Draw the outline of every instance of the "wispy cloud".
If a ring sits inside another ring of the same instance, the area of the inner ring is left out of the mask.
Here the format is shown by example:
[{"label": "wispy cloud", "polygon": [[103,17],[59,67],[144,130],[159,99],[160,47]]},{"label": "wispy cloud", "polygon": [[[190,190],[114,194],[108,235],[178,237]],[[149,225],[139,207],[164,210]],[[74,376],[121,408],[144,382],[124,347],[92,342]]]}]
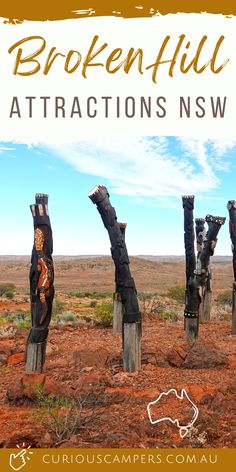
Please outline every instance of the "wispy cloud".
[{"label": "wispy cloud", "polygon": [[15,151],[15,148],[3,147],[0,146],[0,153],[7,151]]},{"label": "wispy cloud", "polygon": [[140,197],[169,197],[178,196],[184,193],[192,193],[196,194],[210,191],[217,188],[220,184],[220,171],[227,171],[230,165],[232,157],[232,151],[236,150],[236,141],[205,140],[184,138],[150,137],[139,137],[141,138],[118,139],[110,138],[79,142],[63,146],[52,146],[48,149],[55,155],[70,164],[79,172],[96,176],[100,181],[104,179],[108,181],[110,190],[115,193],[125,195]]}]

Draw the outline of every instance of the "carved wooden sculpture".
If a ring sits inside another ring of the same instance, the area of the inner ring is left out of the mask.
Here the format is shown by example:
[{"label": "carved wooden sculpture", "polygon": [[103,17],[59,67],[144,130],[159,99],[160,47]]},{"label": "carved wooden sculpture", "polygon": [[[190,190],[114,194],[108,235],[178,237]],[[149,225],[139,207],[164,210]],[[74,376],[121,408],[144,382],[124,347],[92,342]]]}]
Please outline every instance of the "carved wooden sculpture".
[{"label": "carved wooden sculpture", "polygon": [[[194,242],[195,238],[194,231],[194,219],[193,215],[194,205],[194,195],[183,195],[182,198],[182,203],[184,211],[184,235],[185,257],[186,280],[185,303],[186,303],[188,296],[189,286],[188,284],[191,277],[193,277],[196,265],[195,251]],[[184,317],[184,327],[189,333],[189,324],[190,326],[194,325],[194,329],[197,330],[198,328],[198,319],[190,320],[192,319]]]},{"label": "carved wooden sculpture", "polygon": [[234,278],[232,290],[232,334],[236,336],[236,204],[235,200],[229,200],[228,203],[227,207],[229,211],[229,229],[232,246],[233,261],[233,276]]},{"label": "carved wooden sculpture", "polygon": [[[123,307],[117,281],[117,271],[115,271],[115,277],[116,287],[115,291],[113,295],[113,333],[115,334],[122,333],[123,310]],[[122,235],[125,242],[125,233],[127,225],[127,223],[122,222],[118,222]]]},{"label": "carved wooden sculpture", "polygon": [[[211,282],[212,274],[210,264],[209,264],[206,275],[205,280],[205,285],[200,288],[201,303],[199,309],[199,322],[202,323],[210,320],[211,304],[211,297],[212,293],[211,288]],[[204,224],[205,224],[205,219],[201,218],[195,218],[195,226],[197,245],[197,261],[201,254],[204,247],[204,243],[206,236],[206,232]]]},{"label": "carved wooden sculpture", "polygon": [[189,322],[186,325],[186,338],[189,342],[195,340],[198,336],[198,329],[199,309],[201,301],[199,290],[202,287],[206,284],[207,271],[210,263],[210,257],[214,254],[214,250],[217,242],[217,236],[221,227],[225,221],[225,217],[216,217],[208,214],[205,219],[208,225],[208,229],[206,237],[204,241],[204,247],[197,261],[197,265],[193,275],[191,275],[188,282],[185,311],[184,315]]},{"label": "carved wooden sculpture", "polygon": [[109,198],[109,194],[105,186],[98,185],[89,193],[89,197],[94,204],[96,204],[104,225],[108,232],[111,244],[111,252],[116,271],[116,283],[117,291],[120,295],[124,310],[123,319],[123,365],[125,371],[136,371],[140,368],[141,362],[141,316],[138,303],[135,284],[130,271],[128,254],[124,238],[121,229],[117,220],[115,209],[111,205]]},{"label": "carved wooden sculpture", "polygon": [[46,344],[49,324],[51,319],[53,298],[54,298],[54,274],[52,257],[53,247],[52,233],[50,221],[48,213],[48,196],[44,194],[36,194],[35,199],[35,204],[31,205],[30,207],[33,218],[34,230],[34,243],[31,260],[30,277],[31,316],[32,326],[28,337],[26,359],[26,372],[34,372],[32,371],[42,372],[45,358]]}]

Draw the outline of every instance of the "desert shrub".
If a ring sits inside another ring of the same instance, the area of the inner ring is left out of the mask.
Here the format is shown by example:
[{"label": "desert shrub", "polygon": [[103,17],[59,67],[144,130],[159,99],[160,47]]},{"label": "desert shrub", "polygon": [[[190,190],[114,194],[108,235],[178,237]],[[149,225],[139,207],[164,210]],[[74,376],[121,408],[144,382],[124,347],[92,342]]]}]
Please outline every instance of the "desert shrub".
[{"label": "desert shrub", "polygon": [[54,301],[53,305],[52,314],[55,315],[60,314],[62,313],[65,306],[65,303],[61,300],[56,298]]},{"label": "desert shrub", "polygon": [[30,310],[26,310],[18,309],[15,315],[11,316],[10,321],[13,321],[15,328],[20,329],[29,329],[31,326],[31,315]]},{"label": "desert shrub", "polygon": [[65,396],[57,397],[51,394],[47,395],[42,391],[42,387],[38,386],[35,393],[36,403],[35,420],[43,424],[47,431],[53,435],[56,441],[56,445],[68,439],[80,429],[81,425],[81,421],[82,403],[78,400],[70,399]]},{"label": "desert shrub", "polygon": [[15,289],[15,285],[12,283],[4,283],[0,284],[0,296],[4,295],[5,294],[7,293],[5,292],[12,291],[12,293]]},{"label": "desert shrub", "polygon": [[102,302],[96,306],[96,323],[105,327],[108,327],[112,325],[112,319],[113,321],[112,312],[112,303],[108,302]]},{"label": "desert shrub", "polygon": [[173,310],[164,310],[160,312],[159,311],[158,315],[160,319],[167,321],[175,322],[178,321],[178,314]]},{"label": "desert shrub", "polygon": [[186,288],[185,285],[181,285],[177,284],[168,289],[167,294],[168,297],[171,298],[175,299],[178,303],[184,303],[185,299],[185,292]]},{"label": "desert shrub", "polygon": [[96,300],[92,300],[89,306],[92,308],[95,308],[97,304],[97,301]]},{"label": "desert shrub", "polygon": [[19,321],[14,323],[15,327],[18,329],[29,329],[31,328],[31,324],[30,320],[19,320]]},{"label": "desert shrub", "polygon": [[9,299],[13,299],[14,295],[14,292],[10,290],[9,290],[5,292],[4,295],[5,297]]},{"label": "desert shrub", "polygon": [[61,315],[60,320],[66,322],[71,322],[75,321],[75,314],[72,312],[68,311],[68,312],[63,313],[63,315]]},{"label": "desert shrub", "polygon": [[226,290],[218,294],[217,299],[216,297],[216,302],[221,305],[232,305],[232,291],[230,290]]},{"label": "desert shrub", "polygon": [[161,305],[161,304],[156,295],[156,294],[149,293],[145,293],[141,292],[138,297],[141,305],[141,308],[142,314],[144,317],[152,313],[158,313],[160,309]]},{"label": "desert shrub", "polygon": [[113,295],[109,292],[75,292],[71,292],[71,296],[72,295],[78,298],[82,298],[99,299],[105,299],[110,297]]}]

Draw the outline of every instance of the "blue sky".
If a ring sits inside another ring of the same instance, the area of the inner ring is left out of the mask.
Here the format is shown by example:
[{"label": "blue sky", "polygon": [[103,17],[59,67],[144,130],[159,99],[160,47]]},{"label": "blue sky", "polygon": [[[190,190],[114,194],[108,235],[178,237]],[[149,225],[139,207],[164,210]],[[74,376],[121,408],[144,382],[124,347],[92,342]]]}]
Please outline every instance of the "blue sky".
[{"label": "blue sky", "polygon": [[[22,144],[0,142],[0,188],[1,210],[0,237],[0,254],[30,254],[33,240],[32,221],[29,205],[34,202],[35,192],[49,193],[49,208],[54,237],[54,254],[109,254],[110,248],[108,236],[96,209],[87,196],[92,187],[98,183],[104,183],[109,190],[112,204],[116,209],[119,220],[128,222],[127,233],[127,246],[130,254],[148,254],[159,255],[184,253],[183,240],[183,218],[181,200],[181,194],[195,194],[195,217],[203,217],[208,213],[229,217],[226,207],[228,199],[236,199],[236,141],[204,140],[185,138],[161,137],[134,138],[116,139],[110,138],[92,141],[82,141],[65,146],[46,146],[42,144],[29,147]],[[228,220],[220,232],[216,255],[231,254],[231,245],[228,233]]]}]

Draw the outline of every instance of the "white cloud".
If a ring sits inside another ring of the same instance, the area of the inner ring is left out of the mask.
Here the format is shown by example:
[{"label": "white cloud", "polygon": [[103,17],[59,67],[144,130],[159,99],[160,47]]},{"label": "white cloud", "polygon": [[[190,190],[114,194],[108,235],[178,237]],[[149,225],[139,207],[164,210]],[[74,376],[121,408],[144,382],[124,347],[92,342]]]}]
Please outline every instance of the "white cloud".
[{"label": "white cloud", "polygon": [[[221,184],[216,170],[228,170],[229,163],[226,158],[228,151],[232,151],[236,146],[236,141],[207,140],[183,138],[149,137],[140,137],[138,138],[111,138],[82,141],[68,145],[52,146],[48,149],[59,158],[70,164],[79,172],[96,176],[100,182],[104,178],[109,184],[109,189],[114,193],[125,195],[143,197],[172,197],[187,193],[195,194],[209,191],[217,188]],[[174,153],[173,149],[176,149],[176,144],[179,152]]]},{"label": "white cloud", "polygon": [[0,147],[0,153],[7,151],[15,151],[15,148],[4,147]]}]

